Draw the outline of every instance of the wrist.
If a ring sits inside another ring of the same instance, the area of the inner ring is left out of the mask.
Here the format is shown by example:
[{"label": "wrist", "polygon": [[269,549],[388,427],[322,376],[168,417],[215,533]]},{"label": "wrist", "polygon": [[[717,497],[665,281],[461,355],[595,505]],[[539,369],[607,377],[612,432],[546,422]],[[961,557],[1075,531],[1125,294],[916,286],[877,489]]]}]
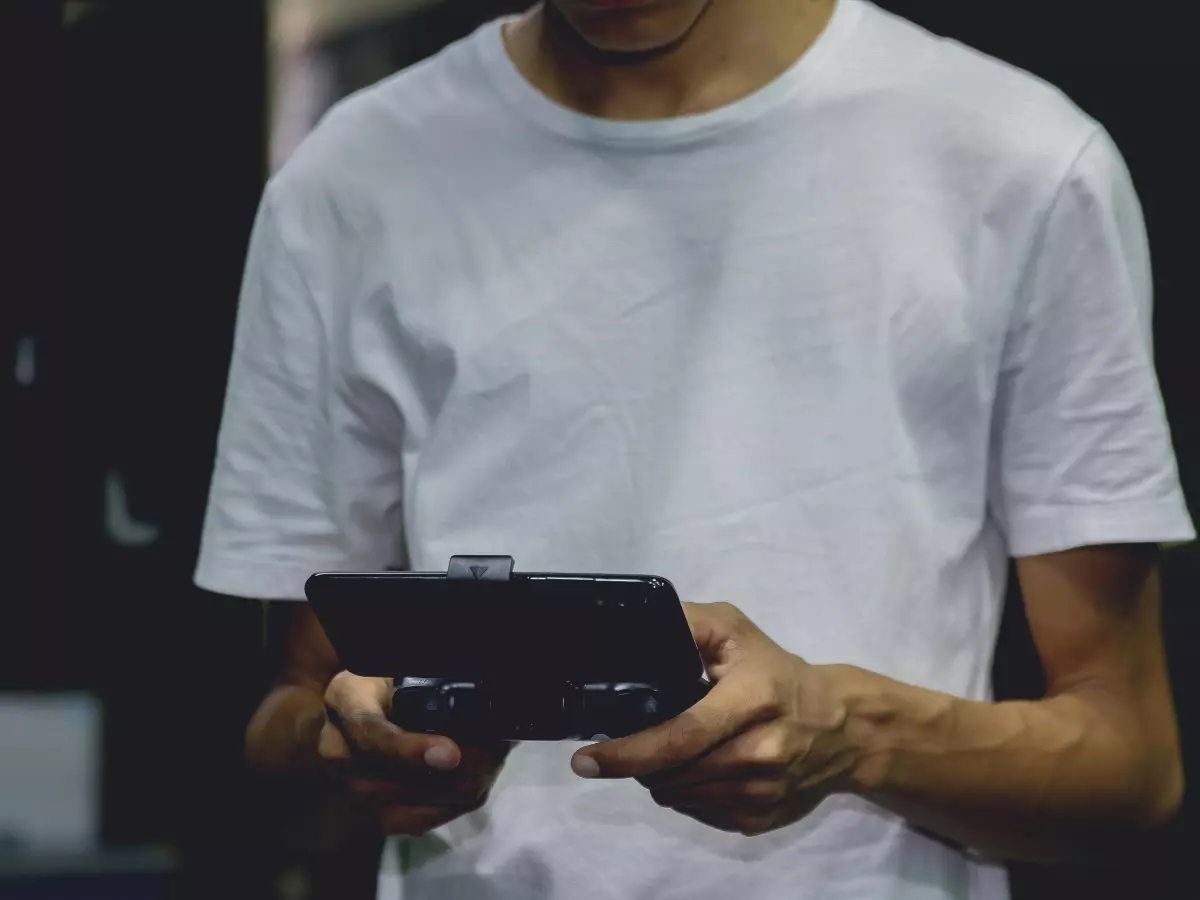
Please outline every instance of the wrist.
[{"label": "wrist", "polygon": [[937,736],[944,731],[955,702],[950,696],[913,687],[853,666],[837,665],[827,667],[843,716],[843,732],[851,764],[847,777],[850,792],[862,796],[878,795],[886,792],[892,784],[897,762],[907,747],[932,747],[940,743]]}]

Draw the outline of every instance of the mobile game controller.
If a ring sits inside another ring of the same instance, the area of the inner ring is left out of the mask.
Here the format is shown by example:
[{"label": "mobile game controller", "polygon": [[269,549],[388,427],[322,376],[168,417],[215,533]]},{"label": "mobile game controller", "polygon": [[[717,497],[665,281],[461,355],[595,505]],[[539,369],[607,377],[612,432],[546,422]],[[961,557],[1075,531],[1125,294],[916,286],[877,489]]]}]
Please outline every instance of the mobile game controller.
[{"label": "mobile game controller", "polygon": [[699,701],[710,688],[677,593],[667,580],[653,576],[514,573],[511,556],[455,556],[445,573],[317,573],[306,584],[306,594],[345,667],[356,674],[394,679],[390,718],[404,730],[470,741],[564,741],[623,737],[672,719]]}]

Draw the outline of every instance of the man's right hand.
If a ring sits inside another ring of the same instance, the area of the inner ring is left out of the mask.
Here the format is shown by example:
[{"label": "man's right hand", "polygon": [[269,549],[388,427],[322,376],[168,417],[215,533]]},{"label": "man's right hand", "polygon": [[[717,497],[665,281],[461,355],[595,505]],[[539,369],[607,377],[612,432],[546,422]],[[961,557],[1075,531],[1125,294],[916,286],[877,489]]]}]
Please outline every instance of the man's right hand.
[{"label": "man's right hand", "polygon": [[376,811],[384,833],[414,835],[426,833],[484,805],[511,745],[461,747],[449,738],[406,732],[388,720],[393,685],[392,679],[365,678],[343,671],[331,680],[325,694],[326,719],[319,737],[318,752],[324,768],[354,795]]}]

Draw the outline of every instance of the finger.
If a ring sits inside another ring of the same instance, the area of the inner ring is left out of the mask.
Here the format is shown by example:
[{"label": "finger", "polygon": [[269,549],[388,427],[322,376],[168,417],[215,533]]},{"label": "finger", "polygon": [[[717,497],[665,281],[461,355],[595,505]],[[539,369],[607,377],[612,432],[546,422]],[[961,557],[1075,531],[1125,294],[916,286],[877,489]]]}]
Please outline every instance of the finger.
[{"label": "finger", "polygon": [[741,810],[765,809],[781,805],[787,798],[787,786],[779,779],[753,779],[718,781],[652,791],[652,797],[658,805],[671,808]]},{"label": "finger", "polygon": [[382,810],[379,815],[379,822],[382,832],[386,835],[396,835],[419,836],[451,822],[465,814],[469,809],[439,806],[400,806]]},{"label": "finger", "polygon": [[402,806],[415,806],[469,808],[490,790],[491,784],[487,779],[475,779],[454,784],[441,784],[413,782],[405,783],[362,777],[347,777],[342,783],[348,794],[358,800],[379,808]]},{"label": "finger", "polygon": [[462,750],[463,762],[453,770],[447,771],[418,767],[399,768],[385,760],[353,754],[337,729],[329,723],[323,735],[324,746],[322,757],[340,785],[355,797],[375,802],[404,805],[435,805],[468,803],[491,789],[503,764],[502,752],[492,748],[469,747]]},{"label": "finger", "polygon": [[735,811],[709,808],[672,808],[678,813],[712,828],[729,833],[742,833],[742,819]]},{"label": "finger", "polygon": [[683,607],[696,644],[707,669],[715,680],[719,680],[731,667],[744,658],[748,648],[769,639],[739,608],[727,603],[699,604],[684,603]]},{"label": "finger", "polygon": [[327,716],[342,734],[355,756],[365,756],[389,767],[394,766],[453,770],[461,761],[461,749],[449,738],[405,732],[387,719],[386,710],[390,700],[391,680],[378,678],[364,678],[343,671],[331,681],[325,696]]},{"label": "finger", "polygon": [[508,742],[496,742],[498,743],[460,745],[461,759],[458,769],[485,772],[492,772],[497,771],[502,767],[514,745]]},{"label": "finger", "polygon": [[393,679],[358,676],[348,671],[342,671],[332,679],[326,690],[325,698],[326,704],[342,709],[376,713],[386,715],[390,706],[390,701],[393,685]]},{"label": "finger", "polygon": [[785,730],[776,722],[769,722],[762,725],[748,729],[712,749],[697,759],[683,766],[650,774],[638,779],[644,786],[652,790],[662,790],[713,781],[770,777],[786,772],[793,753],[790,747]]},{"label": "finger", "polygon": [[707,696],[675,719],[629,737],[592,745],[576,753],[572,761],[574,772],[584,778],[637,778],[680,766],[700,756],[737,733],[749,724],[766,716],[773,705],[769,697],[765,697],[762,683],[755,679],[730,679],[717,683]]},{"label": "finger", "polygon": [[333,710],[335,723],[349,744],[356,762],[383,771],[413,769],[420,770],[430,768],[443,771],[453,771],[460,764],[462,756],[460,748],[450,738],[407,732],[402,730],[382,716],[362,713],[342,715]]},{"label": "finger", "polygon": [[364,797],[374,795],[402,804],[434,806],[472,800],[490,789],[494,783],[511,745],[475,746],[461,747],[462,761],[453,771],[423,770],[384,773],[378,777],[380,767],[353,760],[343,770],[343,784],[353,793]]},{"label": "finger", "polygon": [[801,820],[812,814],[825,799],[823,795],[805,791],[791,795],[781,802],[762,804],[751,803],[725,806],[711,803],[692,804],[682,800],[677,804],[664,797],[667,806],[677,812],[721,830],[739,833],[748,836],[758,835],[784,827]]},{"label": "finger", "polygon": [[762,835],[778,827],[774,814],[710,808],[674,808],[674,811],[720,831],[739,834],[749,837]]}]

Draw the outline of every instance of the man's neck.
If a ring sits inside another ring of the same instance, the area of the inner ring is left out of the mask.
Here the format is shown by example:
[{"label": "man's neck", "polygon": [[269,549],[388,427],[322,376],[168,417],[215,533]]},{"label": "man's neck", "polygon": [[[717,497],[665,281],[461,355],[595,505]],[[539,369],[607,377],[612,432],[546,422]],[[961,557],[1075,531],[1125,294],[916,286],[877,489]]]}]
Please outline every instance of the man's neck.
[{"label": "man's neck", "polygon": [[666,50],[634,58],[610,57],[589,48],[560,16],[540,5],[506,28],[505,43],[516,66],[534,86],[555,102],[591,115],[618,120],[647,120],[703,113],[740,100],[782,75],[812,46],[830,20],[836,0],[714,0],[684,39]]}]

